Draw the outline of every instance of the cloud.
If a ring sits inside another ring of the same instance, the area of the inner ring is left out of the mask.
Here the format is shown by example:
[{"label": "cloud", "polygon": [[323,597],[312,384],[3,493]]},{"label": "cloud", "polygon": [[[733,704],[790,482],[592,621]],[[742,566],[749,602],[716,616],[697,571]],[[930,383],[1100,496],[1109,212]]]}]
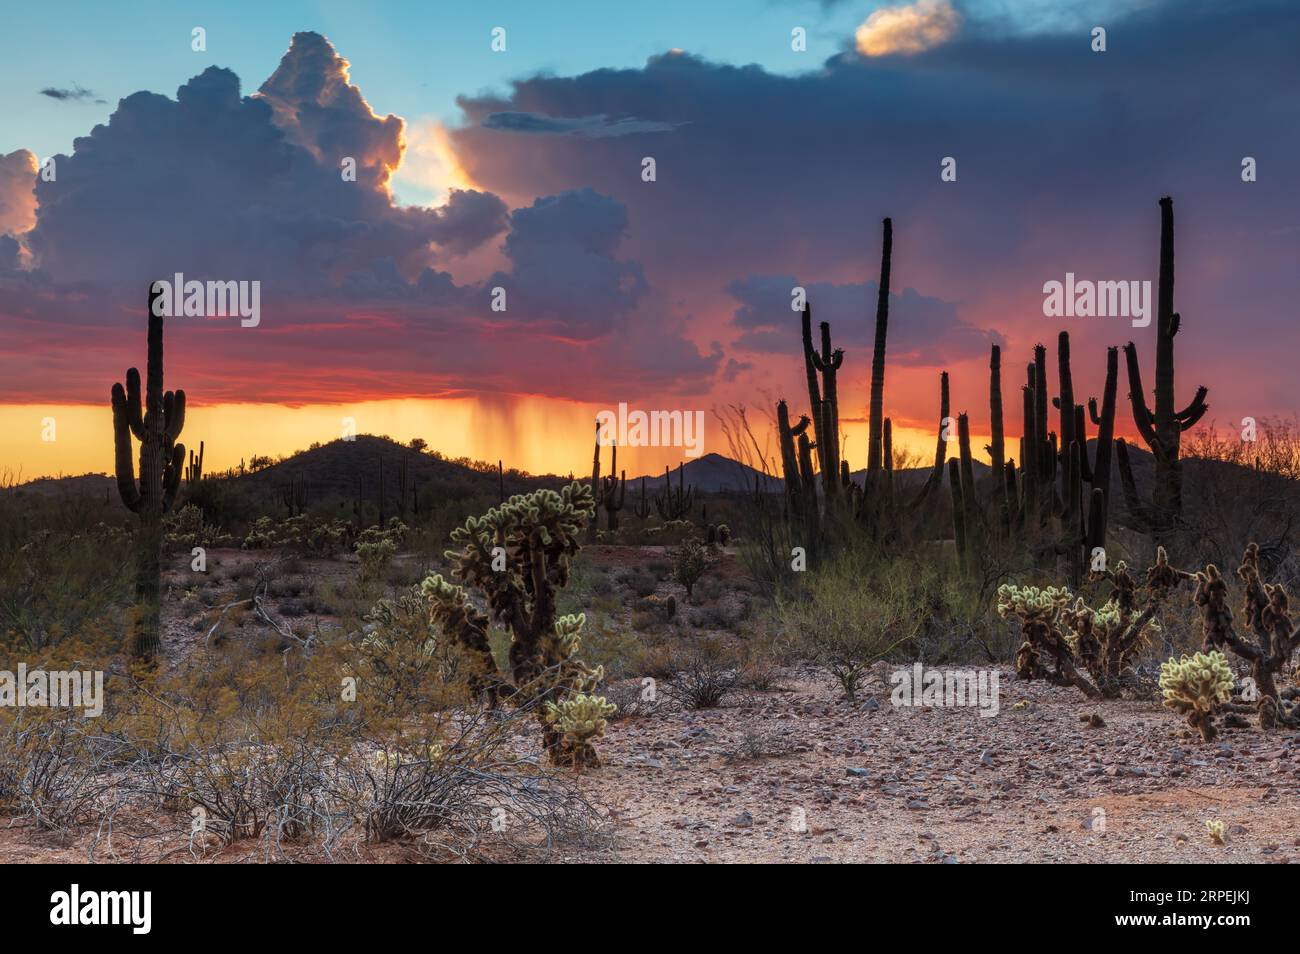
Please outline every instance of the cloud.
[{"label": "cloud", "polygon": [[0,234],[18,234],[30,229],[35,220],[36,201],[34,191],[36,175],[38,170],[36,157],[28,150],[20,149],[6,155],[0,153]]},{"label": "cloud", "polygon": [[[57,156],[57,182],[37,182],[38,218],[27,242],[38,266],[59,281],[110,281],[140,284],[177,271],[221,279],[258,279],[282,294],[317,293],[380,261],[391,261],[412,280],[442,254],[461,255],[503,231],[507,208],[498,197],[465,190],[454,192],[442,208],[395,207],[387,188],[389,173],[400,162],[403,122],[395,116],[377,117],[347,78],[347,64],[322,36],[300,33],[258,96],[242,97],[236,74],[214,66],[179,87],[175,99],[142,91],[122,99],[107,123],[75,141],[72,156]],[[355,159],[356,181],[343,177],[343,159]]]},{"label": "cloud", "polygon": [[962,18],[948,0],[917,0],[909,5],[883,8],[873,11],[856,31],[855,42],[857,51],[865,56],[872,57],[896,54],[916,54],[943,44],[954,36],[962,23]]},{"label": "cloud", "polygon": [[83,88],[74,83],[72,88],[45,87],[40,90],[40,95],[62,102],[94,100],[98,105],[107,102],[97,97],[93,91]]},{"label": "cloud", "polygon": [[[890,355],[914,354],[914,370],[890,375],[890,402],[902,413],[927,421],[933,413],[931,362],[967,354],[967,368],[951,367],[955,402],[986,402],[986,353],[994,331],[1007,341],[1007,367],[1062,328],[1043,317],[1041,287],[1069,271],[1088,278],[1155,279],[1159,196],[1174,194],[1179,225],[1180,376],[1212,385],[1225,414],[1254,401],[1289,374],[1278,351],[1271,351],[1269,376],[1217,375],[1224,348],[1246,361],[1249,335],[1223,340],[1226,321],[1300,345],[1300,326],[1289,319],[1300,294],[1300,236],[1277,231],[1300,220],[1300,197],[1285,177],[1287,157],[1300,153],[1300,101],[1290,93],[1300,81],[1300,7],[1264,0],[1229,5],[1190,0],[1112,12],[1108,53],[1090,52],[1087,29],[1054,29],[1050,18],[1036,17],[1029,33],[995,29],[996,17],[967,21],[946,43],[909,56],[861,56],[847,36],[844,50],[805,72],[782,74],[675,53],[653,56],[637,68],[606,68],[574,76],[539,75],[516,80],[507,94],[462,97],[463,123],[449,132],[460,163],[479,187],[508,195],[555,194],[586,187],[623,203],[630,223],[619,256],[638,263],[647,282],[692,314],[692,337],[743,347],[775,387],[797,383],[798,338],[787,327],[734,325],[737,301],[727,289],[737,278],[780,276],[866,291],[878,272],[880,218],[894,220],[894,287],[949,308],[932,358],[894,336],[908,333],[901,317],[891,325]],[[673,134],[652,139],[658,181],[643,183],[638,174],[647,143],[634,137],[604,139],[598,150],[579,136],[539,135],[512,149],[483,119],[511,111],[546,116],[609,115],[676,124]],[[1126,323],[1099,320],[1070,324],[1081,384],[1097,394],[1106,345],[1121,344],[1136,333]],[[848,343],[870,327],[873,304],[833,320],[836,340]],[[1249,154],[1278,171],[1249,184],[1240,182],[1240,159]],[[841,376],[841,388],[860,388],[864,379],[859,366]],[[940,181],[942,158],[956,158],[957,181]],[[776,314],[790,315],[788,285]],[[817,319],[833,314],[814,296]]]},{"label": "cloud", "polygon": [[[497,194],[453,187],[440,207],[397,206],[387,186],[402,157],[404,122],[376,114],[348,78],[348,65],[322,36],[300,33],[259,93],[244,97],[235,73],[212,66],[182,85],[173,98],[142,91],[124,98],[107,121],[75,141],[71,155],[57,157],[57,181],[38,181],[30,153],[16,153],[0,162],[0,207],[32,256],[32,269],[20,269],[18,239],[0,241],[0,399],[30,400],[54,389],[62,400],[99,400],[127,366],[138,363],[143,339],[136,336],[149,282],[180,271],[189,279],[260,280],[262,324],[246,331],[223,319],[172,320],[168,330],[168,374],[201,400],[305,402],[488,391],[605,400],[612,392],[632,396],[667,387],[682,392],[705,390],[724,360],[718,348],[704,354],[686,338],[686,319],[675,304],[651,288],[637,262],[620,251],[630,223],[625,204],[591,189],[559,190],[512,212]],[[505,237],[477,276],[501,265],[483,281],[459,280],[447,264]],[[507,311],[492,310],[492,289],[507,290]],[[355,182],[342,176],[346,156],[356,160]],[[62,354],[81,355],[76,373]]]},{"label": "cloud", "polygon": [[515,210],[510,216],[510,231],[503,248],[512,266],[509,274],[495,274],[489,283],[507,288],[511,321],[522,319],[566,335],[599,335],[608,331],[635,307],[648,286],[639,264],[615,258],[628,224],[625,206],[588,188],[537,199],[532,206]]},{"label": "cloud", "polygon": [[[909,287],[901,293],[890,293],[888,360],[899,365],[932,367],[986,355],[991,344],[1004,344],[1001,334],[973,327],[961,319],[956,304],[920,294]],[[743,332],[732,347],[739,351],[788,353],[797,348],[802,325],[799,314],[791,310],[792,289],[802,283],[788,276],[753,276],[732,282],[727,290],[740,302],[732,321]],[[874,345],[874,326],[878,287],[875,281],[849,284],[813,283],[804,286],[815,324],[826,320],[831,325],[834,347],[869,355]]]},{"label": "cloud", "polygon": [[559,117],[527,112],[507,112],[489,113],[481,122],[483,128],[518,133],[580,136],[588,138],[610,138],[645,133],[671,132],[675,127],[674,123],[642,120],[634,117],[625,117],[612,122],[603,114],[575,117]]}]

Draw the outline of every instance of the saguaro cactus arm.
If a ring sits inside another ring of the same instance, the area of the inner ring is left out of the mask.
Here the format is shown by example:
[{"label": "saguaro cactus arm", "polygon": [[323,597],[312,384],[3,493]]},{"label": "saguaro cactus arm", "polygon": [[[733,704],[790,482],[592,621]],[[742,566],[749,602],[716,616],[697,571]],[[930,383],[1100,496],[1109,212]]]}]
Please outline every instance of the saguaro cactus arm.
[{"label": "saguaro cactus arm", "polygon": [[[116,481],[120,496],[125,506],[133,512],[140,512],[141,498],[136,483],[132,456],[133,450],[131,439],[132,431],[130,407],[131,403],[121,384],[114,383],[111,391],[114,431]],[[128,384],[133,373],[136,381],[136,406],[138,418],[138,373],[132,368],[128,375]]]}]

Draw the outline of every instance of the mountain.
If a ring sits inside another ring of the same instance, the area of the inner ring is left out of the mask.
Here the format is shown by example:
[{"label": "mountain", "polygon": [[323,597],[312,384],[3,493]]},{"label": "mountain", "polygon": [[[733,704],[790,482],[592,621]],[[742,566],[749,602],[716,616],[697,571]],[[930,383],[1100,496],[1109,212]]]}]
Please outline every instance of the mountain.
[{"label": "mountain", "polygon": [[[695,487],[698,492],[712,493],[723,492],[752,492],[757,479],[770,493],[783,490],[783,481],[778,478],[766,477],[758,470],[728,457],[715,453],[711,453],[682,462],[682,473],[686,485]],[[664,475],[660,473],[644,475],[647,485],[647,493],[663,491]],[[628,478],[629,492],[639,492],[641,477]],[[673,487],[677,486],[679,479],[678,469],[674,467],[670,470]]]}]

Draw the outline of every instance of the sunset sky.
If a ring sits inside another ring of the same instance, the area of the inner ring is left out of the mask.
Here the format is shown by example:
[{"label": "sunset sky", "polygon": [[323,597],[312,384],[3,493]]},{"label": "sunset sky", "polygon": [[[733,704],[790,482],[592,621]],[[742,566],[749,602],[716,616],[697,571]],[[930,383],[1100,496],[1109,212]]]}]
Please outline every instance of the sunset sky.
[{"label": "sunset sky", "polygon": [[[236,318],[169,318],[166,328],[166,386],[188,392],[187,446],[206,441],[209,471],[337,438],[348,416],[361,432],[425,438],[432,447],[538,472],[586,471],[595,412],[616,406],[706,412],[705,451],[728,452],[712,412],[740,403],[760,425],[779,396],[807,410],[791,286],[800,284],[846,354],[839,391],[850,465],[865,465],[865,419],[882,217],[894,218],[894,255],[886,403],[901,445],[931,454],[940,370],[951,373],[954,412],[969,409],[976,438],[988,431],[988,346],[1001,343],[1009,430],[1018,430],[1018,387],[1034,344],[1071,330],[1076,395],[1099,395],[1107,345],[1136,341],[1151,382],[1155,333],[1122,317],[1044,318],[1044,282],[1156,280],[1160,195],[1174,196],[1177,234],[1178,404],[1204,383],[1218,424],[1297,413],[1300,342],[1300,5],[1280,2],[853,2],[849,0],[686,2],[74,4],[7,10],[0,50],[0,469],[31,476],[112,470],[109,388],[145,360],[146,289],[158,277],[261,281],[261,325],[245,329]],[[644,448],[619,454],[631,474],[680,460],[681,449]],[[940,181],[943,158],[956,158],[957,181]],[[38,161],[54,156],[54,181],[37,176]],[[1093,52],[1090,32],[1105,27],[1107,51]],[[1243,158],[1255,159],[1258,181],[1242,182]],[[340,176],[343,158],[356,159],[356,182]],[[495,287],[507,290],[506,311],[491,310]],[[642,181],[643,158],[655,159],[656,181]],[[790,48],[796,27],[807,31],[806,51]],[[205,30],[206,50],[192,49],[193,28]],[[492,50],[495,27],[505,29],[505,51]],[[1119,430],[1134,432],[1124,405]]]}]

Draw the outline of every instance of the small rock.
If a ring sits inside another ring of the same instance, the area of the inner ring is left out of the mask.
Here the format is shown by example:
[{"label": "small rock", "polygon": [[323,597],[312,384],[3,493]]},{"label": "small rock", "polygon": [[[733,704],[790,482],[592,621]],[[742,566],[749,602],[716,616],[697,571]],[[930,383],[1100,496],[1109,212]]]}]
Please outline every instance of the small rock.
[{"label": "small rock", "polygon": [[752,814],[748,811],[743,811],[734,819],[732,823],[735,827],[744,828],[752,828],[754,822]]}]

